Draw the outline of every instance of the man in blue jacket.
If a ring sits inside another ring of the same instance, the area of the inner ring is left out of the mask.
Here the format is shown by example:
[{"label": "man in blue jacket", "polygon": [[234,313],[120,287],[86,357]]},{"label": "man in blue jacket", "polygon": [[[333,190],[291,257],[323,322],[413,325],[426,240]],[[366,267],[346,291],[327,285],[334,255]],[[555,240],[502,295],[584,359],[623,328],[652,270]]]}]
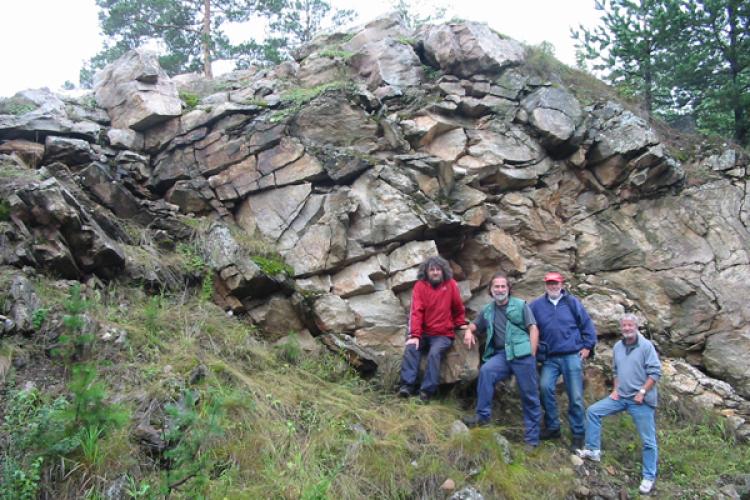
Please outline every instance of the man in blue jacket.
[{"label": "man in blue jacket", "polygon": [[572,436],[571,450],[581,449],[584,441],[583,363],[595,347],[597,336],[595,328],[591,319],[580,301],[563,288],[564,278],[559,272],[546,273],[544,280],[546,293],[533,301],[530,306],[536,320],[540,333],[540,349],[546,348],[546,358],[543,362],[540,380],[540,394],[544,415],[545,427],[540,436],[542,440],[556,439],[561,436],[559,415],[556,398],[556,385],[558,378],[562,375],[568,398],[568,418]]}]

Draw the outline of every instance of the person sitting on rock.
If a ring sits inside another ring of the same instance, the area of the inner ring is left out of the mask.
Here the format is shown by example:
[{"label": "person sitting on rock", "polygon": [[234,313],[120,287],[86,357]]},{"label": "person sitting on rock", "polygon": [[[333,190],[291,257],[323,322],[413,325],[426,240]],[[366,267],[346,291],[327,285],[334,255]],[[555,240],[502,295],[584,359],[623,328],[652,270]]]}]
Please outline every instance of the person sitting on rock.
[{"label": "person sitting on rock", "polygon": [[535,356],[538,344],[538,331],[533,313],[525,301],[511,295],[511,287],[507,277],[501,273],[497,273],[491,279],[488,292],[494,300],[485,306],[478,317],[469,326],[469,330],[464,337],[464,343],[470,350],[476,342],[475,333],[486,333],[484,345],[483,363],[479,372],[476,414],[462,419],[468,427],[488,425],[490,421],[495,384],[514,375],[520,392],[525,432],[524,439],[527,446],[532,448],[538,446],[540,437],[541,412]]},{"label": "person sitting on rock", "polygon": [[418,269],[418,280],[414,286],[412,296],[409,323],[409,337],[406,342],[400,375],[401,382],[399,393],[400,397],[408,397],[416,393],[420,362],[422,353],[427,353],[427,365],[419,387],[419,396],[422,401],[427,401],[436,393],[439,383],[441,363],[446,351],[452,346],[455,337],[454,328],[465,328],[465,310],[458,287],[449,264],[445,259],[436,256],[426,259]]},{"label": "person sitting on rock", "polygon": [[655,414],[658,398],[656,385],[661,375],[661,364],[657,353],[653,344],[639,333],[637,316],[628,313],[621,317],[620,324],[622,339],[615,344],[613,351],[614,386],[610,395],[589,407],[586,413],[585,434],[585,448],[575,451],[580,457],[597,462],[601,460],[601,421],[603,417],[627,411],[633,420],[642,442],[642,480],[638,490],[642,494],[649,494],[653,489],[657,471],[658,450],[655,421]]}]

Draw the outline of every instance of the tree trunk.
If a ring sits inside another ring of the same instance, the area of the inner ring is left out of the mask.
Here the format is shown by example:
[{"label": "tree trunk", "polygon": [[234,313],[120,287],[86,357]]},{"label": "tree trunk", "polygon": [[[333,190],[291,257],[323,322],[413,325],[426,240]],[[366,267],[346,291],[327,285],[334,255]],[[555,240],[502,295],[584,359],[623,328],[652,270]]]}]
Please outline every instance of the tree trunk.
[{"label": "tree trunk", "polygon": [[748,138],[748,126],[745,115],[746,110],[742,107],[740,74],[741,70],[739,62],[738,43],[737,37],[738,21],[734,4],[730,3],[727,7],[727,19],[729,31],[729,45],[726,54],[730,69],[731,78],[730,101],[734,117],[734,138],[737,143],[745,145]]},{"label": "tree trunk", "polygon": [[204,0],[204,13],[202,35],[203,56],[204,62],[204,76],[209,79],[213,79],[211,57],[211,0]]}]

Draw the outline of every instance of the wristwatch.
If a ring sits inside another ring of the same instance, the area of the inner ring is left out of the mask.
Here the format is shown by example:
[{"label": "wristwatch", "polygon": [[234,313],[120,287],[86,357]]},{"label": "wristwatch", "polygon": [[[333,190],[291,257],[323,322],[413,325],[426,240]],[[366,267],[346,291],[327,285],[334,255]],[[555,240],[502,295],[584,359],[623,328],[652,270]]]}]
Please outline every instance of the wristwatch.
[{"label": "wristwatch", "polygon": [[641,388],[638,392],[643,395],[645,395],[646,394],[646,390],[647,389]]}]

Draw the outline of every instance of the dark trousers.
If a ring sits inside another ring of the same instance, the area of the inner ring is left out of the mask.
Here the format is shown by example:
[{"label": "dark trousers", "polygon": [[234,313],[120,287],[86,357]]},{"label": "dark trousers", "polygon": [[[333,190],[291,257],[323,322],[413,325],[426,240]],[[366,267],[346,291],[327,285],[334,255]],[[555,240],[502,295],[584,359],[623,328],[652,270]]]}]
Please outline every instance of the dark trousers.
[{"label": "dark trousers", "polygon": [[499,351],[491,357],[481,366],[479,375],[478,388],[477,415],[481,420],[487,421],[491,418],[492,402],[494,396],[495,384],[515,375],[521,399],[523,419],[525,430],[524,439],[526,443],[536,446],[539,442],[541,417],[541,410],[535,357],[529,356],[508,361],[505,355],[505,351]]},{"label": "dark trousers", "polygon": [[453,345],[453,339],[445,336],[435,336],[431,337],[425,335],[420,339],[419,350],[412,345],[406,346],[401,367],[401,384],[412,387],[416,386],[419,373],[419,368],[421,356],[426,353],[427,357],[427,363],[424,375],[421,382],[420,391],[431,395],[435,393],[439,384],[440,366],[445,353]]}]

